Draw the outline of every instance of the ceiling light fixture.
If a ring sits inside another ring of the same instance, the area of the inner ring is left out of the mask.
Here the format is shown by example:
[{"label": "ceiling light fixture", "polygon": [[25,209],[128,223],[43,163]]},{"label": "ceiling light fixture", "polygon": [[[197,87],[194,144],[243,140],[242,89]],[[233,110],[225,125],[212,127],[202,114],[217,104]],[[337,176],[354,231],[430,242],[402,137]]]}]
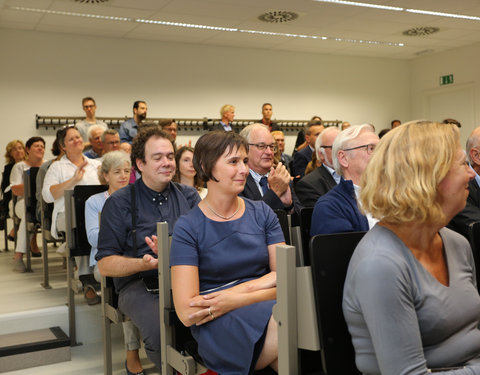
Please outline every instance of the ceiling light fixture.
[{"label": "ceiling light fixture", "polygon": [[445,17],[471,20],[480,21],[480,17],[458,14],[432,11],[406,8],[386,6],[378,4],[374,4],[358,2],[338,0],[312,0],[318,2],[345,5],[360,7],[365,7],[379,9],[383,10],[398,11],[409,13]]},{"label": "ceiling light fixture", "polygon": [[295,38],[311,39],[328,40],[341,42],[376,45],[387,46],[402,47],[406,44],[403,43],[368,40],[362,40],[343,38],[324,36],[309,35],[286,33],[272,32],[256,30],[243,29],[223,27],[167,21],[144,19],[137,19],[121,17],[100,15],[84,13],[51,10],[11,6],[7,8],[12,10],[32,12],[56,15],[82,17],[118,21],[130,22],[148,24],[199,29],[229,32],[238,32],[242,33],[275,36]]},{"label": "ceiling light fixture", "polygon": [[337,0],[314,0],[314,1],[330,3],[354,6],[371,8],[387,10],[396,11],[402,11],[405,9],[400,7],[387,6],[383,5],[366,3]]}]

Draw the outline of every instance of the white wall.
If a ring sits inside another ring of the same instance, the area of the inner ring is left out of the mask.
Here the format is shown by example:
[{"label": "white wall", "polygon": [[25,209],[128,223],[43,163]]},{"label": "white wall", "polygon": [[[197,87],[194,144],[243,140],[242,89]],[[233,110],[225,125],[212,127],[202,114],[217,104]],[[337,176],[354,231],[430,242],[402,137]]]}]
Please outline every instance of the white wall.
[{"label": "white wall", "polygon": [[[0,150],[4,150],[7,142],[15,138],[25,139],[36,134],[47,136],[49,150],[54,130],[35,130],[35,115],[83,115],[80,101],[83,96],[92,96],[97,100],[97,116],[130,116],[133,100],[144,99],[148,102],[150,117],[218,117],[219,108],[227,102],[236,105],[236,118],[260,118],[260,105],[267,101],[273,104],[275,117],[279,119],[308,119],[315,113],[325,119],[347,120],[353,123],[371,122],[380,130],[388,125],[392,118],[410,118],[410,70],[408,61],[398,60],[352,57],[194,45],[120,39],[0,29],[1,66],[0,73],[0,108],[2,115]],[[291,150],[295,136],[290,133],[287,137],[287,151]],[[180,136],[180,143],[189,138]]]},{"label": "white wall", "polygon": [[[480,87],[480,72],[478,68],[478,62],[480,58],[480,43],[460,48],[437,54],[416,59],[411,62],[411,108],[412,118],[427,118],[434,120],[441,121],[446,117],[456,118],[462,123],[461,134],[461,142],[463,147],[472,129],[480,125],[480,98],[478,94]],[[454,74],[454,84],[441,86],[439,80],[442,75]],[[436,101],[445,101],[445,108],[431,108],[432,97]],[[449,112],[450,116],[444,116]]]}]

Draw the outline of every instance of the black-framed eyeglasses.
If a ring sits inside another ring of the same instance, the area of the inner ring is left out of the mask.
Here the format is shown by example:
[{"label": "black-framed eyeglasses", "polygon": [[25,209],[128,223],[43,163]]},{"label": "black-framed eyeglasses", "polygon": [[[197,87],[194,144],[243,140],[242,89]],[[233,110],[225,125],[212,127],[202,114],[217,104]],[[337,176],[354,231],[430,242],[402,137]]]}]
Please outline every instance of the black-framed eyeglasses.
[{"label": "black-framed eyeglasses", "polygon": [[326,149],[332,149],[333,146],[330,146],[322,145],[319,147]]},{"label": "black-framed eyeglasses", "polygon": [[251,144],[249,143],[250,146],[255,146],[258,150],[263,151],[267,148],[269,148],[272,152],[276,152],[278,150],[278,146],[275,144],[268,144],[268,145],[264,143]]},{"label": "black-framed eyeglasses", "polygon": [[365,144],[367,145],[356,146],[358,147],[353,147],[348,149],[344,149],[344,151],[349,151],[357,149],[365,148],[366,152],[370,155],[375,150],[376,146],[376,144]]}]

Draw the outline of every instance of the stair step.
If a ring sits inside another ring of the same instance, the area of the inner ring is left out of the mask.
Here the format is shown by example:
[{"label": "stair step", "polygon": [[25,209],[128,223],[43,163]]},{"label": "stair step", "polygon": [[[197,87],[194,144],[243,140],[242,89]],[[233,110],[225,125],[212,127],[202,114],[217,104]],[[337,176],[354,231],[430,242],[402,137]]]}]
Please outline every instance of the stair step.
[{"label": "stair step", "polygon": [[0,335],[0,372],[5,372],[45,365],[71,360],[70,340],[60,327],[53,327],[49,328]]}]

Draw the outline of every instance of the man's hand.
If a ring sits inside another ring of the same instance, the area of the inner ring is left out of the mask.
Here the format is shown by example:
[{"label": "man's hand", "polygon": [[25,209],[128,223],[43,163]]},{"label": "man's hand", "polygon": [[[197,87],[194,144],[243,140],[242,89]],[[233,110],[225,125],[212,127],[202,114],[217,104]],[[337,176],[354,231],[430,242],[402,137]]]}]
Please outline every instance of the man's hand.
[{"label": "man's hand", "polygon": [[[289,189],[289,184],[291,177],[288,171],[280,161],[275,169],[273,166],[270,171],[268,179],[268,183],[270,188],[277,196],[281,198]],[[290,205],[291,203],[291,192],[290,194]]]}]

